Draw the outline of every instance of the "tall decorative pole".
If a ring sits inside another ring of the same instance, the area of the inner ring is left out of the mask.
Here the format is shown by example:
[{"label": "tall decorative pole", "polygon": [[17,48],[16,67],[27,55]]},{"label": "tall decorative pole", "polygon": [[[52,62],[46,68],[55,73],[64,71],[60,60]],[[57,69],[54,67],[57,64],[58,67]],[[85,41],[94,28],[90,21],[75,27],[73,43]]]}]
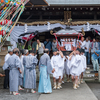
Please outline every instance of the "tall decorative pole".
[{"label": "tall decorative pole", "polygon": [[[14,27],[17,23],[20,17],[24,10],[25,6],[25,4],[30,0],[20,0],[22,1],[18,0],[20,1],[16,0],[4,0],[7,2],[5,2],[2,0],[1,0],[0,5],[0,16],[1,14],[0,19],[0,35],[2,35],[3,36],[2,41],[0,44],[0,48],[3,46],[7,38],[10,34]],[[5,34],[2,33],[6,32],[5,33]],[[9,18],[10,15],[10,20]]]}]

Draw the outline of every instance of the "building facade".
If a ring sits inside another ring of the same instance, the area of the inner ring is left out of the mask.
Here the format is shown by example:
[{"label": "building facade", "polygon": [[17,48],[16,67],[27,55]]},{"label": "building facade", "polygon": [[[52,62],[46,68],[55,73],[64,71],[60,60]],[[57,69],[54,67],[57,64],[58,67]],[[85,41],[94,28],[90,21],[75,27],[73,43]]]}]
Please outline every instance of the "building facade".
[{"label": "building facade", "polygon": [[87,23],[84,21],[90,21],[91,24],[96,24],[98,23],[99,25],[100,21],[99,23],[100,17],[100,0],[35,0],[37,1],[29,0],[31,1],[27,4],[25,9],[22,15],[21,14],[20,22],[31,23],[33,22],[33,24],[44,24],[48,22],[48,21],[52,23],[60,23],[64,24],[66,23],[67,25],[68,19],[70,19],[71,17],[72,21],[72,25],[74,25],[76,21],[76,24],[83,24]]}]

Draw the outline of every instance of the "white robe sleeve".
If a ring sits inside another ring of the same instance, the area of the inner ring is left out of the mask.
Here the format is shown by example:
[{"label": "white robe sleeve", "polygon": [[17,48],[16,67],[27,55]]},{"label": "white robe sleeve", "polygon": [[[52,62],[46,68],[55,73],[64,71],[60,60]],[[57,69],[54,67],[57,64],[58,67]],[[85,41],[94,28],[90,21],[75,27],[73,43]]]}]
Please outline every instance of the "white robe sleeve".
[{"label": "white robe sleeve", "polygon": [[7,62],[5,62],[3,66],[3,70],[9,69],[8,68],[9,66]]},{"label": "white robe sleeve", "polygon": [[79,64],[81,60],[81,56],[80,55],[76,55],[74,58],[76,59],[73,59],[72,66],[77,67],[79,67]]},{"label": "white robe sleeve", "polygon": [[52,68],[54,68],[53,59],[53,55],[51,59],[51,64]]},{"label": "white robe sleeve", "polygon": [[71,58],[69,57],[68,56],[67,65],[69,69],[73,66],[72,65],[73,61],[74,62],[75,57],[73,55],[70,61],[69,59]]},{"label": "white robe sleeve", "polygon": [[64,68],[64,63],[65,57],[62,58],[59,54],[58,59],[58,67],[62,69]]},{"label": "white robe sleeve", "polygon": [[21,68],[21,62],[19,58],[20,57],[16,57],[16,61],[15,62],[16,68]]},{"label": "white robe sleeve", "polygon": [[86,57],[84,55],[84,68],[86,69],[87,68]]}]

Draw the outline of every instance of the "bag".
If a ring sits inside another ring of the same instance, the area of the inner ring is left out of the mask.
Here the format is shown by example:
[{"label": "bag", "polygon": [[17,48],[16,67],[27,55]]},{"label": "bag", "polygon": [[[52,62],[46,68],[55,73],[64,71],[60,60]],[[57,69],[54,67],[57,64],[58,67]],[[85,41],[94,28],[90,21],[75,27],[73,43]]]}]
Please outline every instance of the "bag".
[{"label": "bag", "polygon": [[49,40],[45,45],[44,43],[45,47],[46,47],[49,42]]}]

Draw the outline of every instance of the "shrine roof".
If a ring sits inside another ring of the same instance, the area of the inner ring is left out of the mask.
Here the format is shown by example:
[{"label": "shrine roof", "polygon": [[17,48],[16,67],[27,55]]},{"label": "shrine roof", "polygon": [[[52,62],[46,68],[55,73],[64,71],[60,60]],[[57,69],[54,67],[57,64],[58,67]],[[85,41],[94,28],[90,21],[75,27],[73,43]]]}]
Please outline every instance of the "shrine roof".
[{"label": "shrine roof", "polygon": [[28,6],[33,6],[31,5],[36,6],[47,6],[49,4],[44,0],[31,0],[25,5]]},{"label": "shrine roof", "polygon": [[46,0],[46,2],[50,5],[96,5],[94,6],[99,5],[100,5],[100,0]]}]

